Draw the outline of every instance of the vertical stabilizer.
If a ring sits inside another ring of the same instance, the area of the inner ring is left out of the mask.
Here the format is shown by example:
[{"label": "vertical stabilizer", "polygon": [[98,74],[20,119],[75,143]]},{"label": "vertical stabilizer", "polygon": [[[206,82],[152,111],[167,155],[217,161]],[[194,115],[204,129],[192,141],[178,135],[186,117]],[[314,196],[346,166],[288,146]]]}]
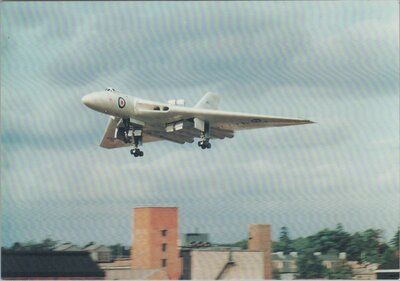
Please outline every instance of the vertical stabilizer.
[{"label": "vertical stabilizer", "polygon": [[218,109],[219,104],[220,100],[220,96],[218,94],[210,92],[207,92],[199,101],[195,106],[195,108],[210,109]]}]

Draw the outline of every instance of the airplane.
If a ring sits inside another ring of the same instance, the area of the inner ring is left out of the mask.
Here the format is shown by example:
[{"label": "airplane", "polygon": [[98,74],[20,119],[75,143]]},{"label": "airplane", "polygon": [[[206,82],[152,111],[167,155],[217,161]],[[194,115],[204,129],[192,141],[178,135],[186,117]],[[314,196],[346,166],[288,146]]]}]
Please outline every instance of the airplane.
[{"label": "airplane", "polygon": [[145,143],[165,140],[181,144],[194,142],[194,138],[201,138],[197,145],[203,149],[211,149],[210,139],[216,139],[233,138],[236,131],[250,129],[296,125],[310,124],[315,122],[308,120],[253,114],[222,111],[218,110],[220,99],[219,94],[208,92],[202,97],[194,107],[186,107],[183,99],[170,100],[166,103],[152,101],[125,95],[112,88],[107,88],[103,91],[98,91],[83,96],[82,103],[93,110],[110,115],[104,135],[99,146],[110,149],[115,148],[133,146],[130,152],[134,157],[141,157],[145,154],[138,147]]}]

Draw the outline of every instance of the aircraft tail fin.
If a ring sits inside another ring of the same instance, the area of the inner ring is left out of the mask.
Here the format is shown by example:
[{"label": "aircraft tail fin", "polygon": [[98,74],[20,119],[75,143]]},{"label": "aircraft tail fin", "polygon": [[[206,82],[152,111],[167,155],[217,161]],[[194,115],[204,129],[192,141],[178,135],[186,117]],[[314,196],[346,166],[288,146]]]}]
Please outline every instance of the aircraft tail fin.
[{"label": "aircraft tail fin", "polygon": [[218,109],[219,104],[220,100],[220,96],[218,94],[210,92],[207,92],[199,101],[195,106],[195,108],[210,109]]}]

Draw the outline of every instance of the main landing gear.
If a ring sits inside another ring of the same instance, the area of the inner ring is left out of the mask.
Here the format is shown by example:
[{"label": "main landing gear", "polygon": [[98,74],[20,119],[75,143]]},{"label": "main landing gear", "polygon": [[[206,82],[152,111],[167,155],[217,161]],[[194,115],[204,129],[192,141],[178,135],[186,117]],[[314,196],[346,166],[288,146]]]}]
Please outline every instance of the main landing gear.
[{"label": "main landing gear", "polygon": [[211,148],[211,144],[209,140],[210,140],[210,126],[208,122],[205,122],[204,130],[201,134],[201,136],[202,140],[198,142],[198,146],[202,148],[203,150],[205,149],[209,149]]}]

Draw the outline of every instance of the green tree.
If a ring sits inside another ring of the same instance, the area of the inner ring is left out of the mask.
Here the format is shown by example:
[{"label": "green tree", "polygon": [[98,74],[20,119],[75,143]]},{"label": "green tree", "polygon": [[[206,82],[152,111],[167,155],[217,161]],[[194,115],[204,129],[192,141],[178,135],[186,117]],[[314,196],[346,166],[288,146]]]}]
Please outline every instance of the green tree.
[{"label": "green tree", "polygon": [[248,249],[248,240],[246,239],[242,240],[241,240],[232,244],[232,247],[239,247],[243,249]]},{"label": "green tree", "polygon": [[334,235],[334,231],[331,230],[326,228],[314,235],[310,236],[309,235],[310,242],[314,247],[315,251],[319,252],[326,253],[330,250],[336,248],[336,245],[334,239],[333,240]]},{"label": "green tree", "polygon": [[381,255],[381,244],[382,230],[378,229],[369,229],[365,231],[364,231],[362,235],[363,247],[363,252],[361,253],[361,257],[362,261],[374,263],[380,263],[382,262]]},{"label": "green tree", "polygon": [[113,259],[114,258],[118,258],[123,256],[124,252],[124,247],[120,244],[119,243],[114,245],[109,246],[110,250],[111,249]]},{"label": "green tree", "polygon": [[390,244],[395,250],[399,250],[400,248],[400,229],[399,227],[396,233],[392,239],[391,238]]},{"label": "green tree", "polygon": [[238,247],[243,249],[247,249],[248,247],[248,240],[246,239],[244,239],[233,243],[229,243],[219,244],[220,246],[227,247]]},{"label": "green tree", "polygon": [[276,251],[281,251],[285,253],[285,254],[289,254],[290,252],[294,251],[294,249],[291,245],[292,242],[289,236],[289,231],[287,227],[286,226],[282,226],[280,232],[280,237],[279,242],[275,242],[273,245],[273,249],[276,253]]},{"label": "green tree", "polygon": [[388,247],[382,255],[382,264],[389,263],[391,263],[396,257],[395,253],[395,249],[391,247]]},{"label": "green tree", "polygon": [[364,241],[363,243],[362,235],[358,232],[357,232],[352,235],[351,234],[350,240],[347,247],[346,252],[348,260],[356,261],[361,262],[361,256],[362,250],[364,246]]},{"label": "green tree", "polygon": [[310,244],[310,240],[307,238],[300,237],[293,240],[292,241],[291,246],[293,247],[293,251],[297,252],[300,254],[302,254],[306,252],[307,250],[312,249],[313,249],[312,245]]},{"label": "green tree", "polygon": [[92,241],[90,242],[83,247],[84,248],[86,248],[90,246],[95,245],[95,242]]},{"label": "green tree", "polygon": [[38,247],[44,250],[53,250],[58,243],[58,241],[55,241],[50,238],[48,238],[44,239],[41,243],[39,243],[40,246]]},{"label": "green tree", "polygon": [[306,253],[300,256],[297,263],[298,269],[299,278],[301,279],[318,278],[322,278],[326,276],[326,274],[327,270],[324,265],[323,267],[322,260],[311,251],[307,251]]},{"label": "green tree", "polygon": [[17,251],[19,250],[23,250],[23,245],[19,242],[15,242],[11,247],[10,249],[13,250]]},{"label": "green tree", "polygon": [[352,270],[350,266],[345,263],[347,262],[343,261],[341,261],[335,264],[334,264],[332,268],[328,270],[327,271],[326,277],[329,279],[346,279],[348,280],[352,278]]},{"label": "green tree", "polygon": [[42,242],[29,241],[24,243],[19,242],[15,242],[10,249],[13,250],[20,251],[24,250],[35,251],[49,251],[54,249],[54,248],[58,243],[58,242],[51,239],[52,238],[47,238],[43,240],[42,241]]},{"label": "green tree", "polygon": [[340,222],[336,227],[336,228],[332,233],[332,237],[333,241],[335,244],[334,249],[338,252],[346,252],[347,249],[350,242],[351,235],[345,231],[342,224]]}]

